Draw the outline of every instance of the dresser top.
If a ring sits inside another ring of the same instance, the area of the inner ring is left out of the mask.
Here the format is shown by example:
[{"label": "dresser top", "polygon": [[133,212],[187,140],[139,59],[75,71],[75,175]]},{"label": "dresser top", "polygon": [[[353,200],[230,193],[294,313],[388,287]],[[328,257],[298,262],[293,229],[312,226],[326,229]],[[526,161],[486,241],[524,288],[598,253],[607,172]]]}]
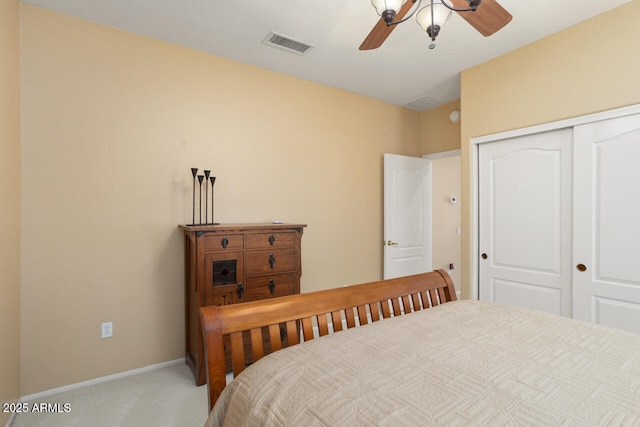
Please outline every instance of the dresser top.
[{"label": "dresser top", "polygon": [[186,233],[191,232],[230,231],[257,230],[263,229],[266,230],[289,229],[301,229],[307,226],[306,224],[282,223],[230,223],[220,224],[212,225],[214,224],[190,225],[182,224],[178,227]]}]

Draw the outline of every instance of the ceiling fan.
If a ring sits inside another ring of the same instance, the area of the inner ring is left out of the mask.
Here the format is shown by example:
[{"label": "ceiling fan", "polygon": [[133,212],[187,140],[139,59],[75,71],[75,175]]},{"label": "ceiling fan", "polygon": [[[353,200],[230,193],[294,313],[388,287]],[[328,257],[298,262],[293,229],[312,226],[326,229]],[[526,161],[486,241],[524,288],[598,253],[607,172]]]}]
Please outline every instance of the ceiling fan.
[{"label": "ceiling fan", "polygon": [[[490,36],[502,28],[512,20],[512,15],[495,0],[429,0],[428,5],[420,9],[421,0],[372,0],[372,4],[381,17],[359,48],[359,50],[371,50],[380,47],[397,25],[407,20],[417,12],[416,19],[419,24],[431,39],[430,49],[435,48],[435,40],[441,28],[454,10],[485,37]],[[405,16],[414,8],[409,16]],[[417,7],[413,7],[417,2]]]}]

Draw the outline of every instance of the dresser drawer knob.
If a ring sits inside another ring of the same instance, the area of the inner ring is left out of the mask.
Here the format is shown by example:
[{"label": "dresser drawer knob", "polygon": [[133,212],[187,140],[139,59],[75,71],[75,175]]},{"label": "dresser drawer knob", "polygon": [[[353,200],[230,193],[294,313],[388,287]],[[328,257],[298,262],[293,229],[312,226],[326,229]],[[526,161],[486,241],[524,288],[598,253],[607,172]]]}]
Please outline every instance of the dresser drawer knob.
[{"label": "dresser drawer knob", "polygon": [[226,249],[228,245],[229,242],[227,238],[225,237],[223,237],[221,241],[221,244],[224,249]]},{"label": "dresser drawer knob", "polygon": [[275,283],[273,279],[270,279],[269,282],[269,286],[270,294],[273,295],[274,293],[275,287]]},{"label": "dresser drawer knob", "polygon": [[269,257],[269,262],[270,268],[274,269],[275,261],[276,261],[274,256],[272,252]]},{"label": "dresser drawer knob", "polygon": [[275,234],[274,236],[273,234],[271,235],[270,236],[268,240],[271,246],[273,246],[276,240]]},{"label": "dresser drawer knob", "polygon": [[242,283],[243,282],[239,282],[237,287],[237,291],[238,299],[242,299],[244,290]]}]

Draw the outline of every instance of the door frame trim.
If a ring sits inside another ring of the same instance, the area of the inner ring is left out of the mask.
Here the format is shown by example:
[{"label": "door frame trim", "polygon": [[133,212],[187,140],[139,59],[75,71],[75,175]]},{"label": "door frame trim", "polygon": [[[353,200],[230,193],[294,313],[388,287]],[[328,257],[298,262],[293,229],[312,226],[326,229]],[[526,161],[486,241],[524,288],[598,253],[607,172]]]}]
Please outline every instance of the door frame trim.
[{"label": "door frame trim", "polygon": [[572,128],[580,125],[632,115],[640,114],[640,104],[634,105],[576,117],[497,133],[470,138],[469,142],[472,168],[471,173],[472,189],[471,200],[473,232],[471,238],[472,253],[471,258],[472,281],[470,285],[471,299],[477,300],[479,296],[479,186],[479,148],[480,144],[498,141],[511,138],[567,128]]},{"label": "door frame trim", "polygon": [[457,149],[459,150],[453,150],[442,152],[424,155],[423,158],[431,160],[456,156],[460,156],[461,154],[461,150]]}]

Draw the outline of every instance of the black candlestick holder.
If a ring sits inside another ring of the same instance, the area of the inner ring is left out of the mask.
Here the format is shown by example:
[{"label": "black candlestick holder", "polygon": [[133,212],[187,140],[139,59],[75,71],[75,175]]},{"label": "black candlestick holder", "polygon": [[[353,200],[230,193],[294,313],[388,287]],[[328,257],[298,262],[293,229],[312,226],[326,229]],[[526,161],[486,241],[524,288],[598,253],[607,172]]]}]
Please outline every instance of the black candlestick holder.
[{"label": "black candlestick holder", "polygon": [[198,175],[198,180],[200,185],[199,200],[199,225],[202,225],[202,184],[204,177],[204,175]]},{"label": "black candlestick holder", "polygon": [[[191,171],[193,179],[192,202],[192,221],[191,226],[206,225],[218,225],[214,219],[214,185],[216,178],[215,176],[211,176],[211,170],[203,170],[204,175],[197,175],[198,168],[191,168]],[[196,222],[196,177],[199,184],[198,217],[198,222]],[[208,208],[209,204],[209,182],[211,185],[211,222],[209,222]],[[202,217],[203,209],[203,196],[203,180],[204,182],[204,211],[205,215],[204,222]]]},{"label": "black candlestick holder", "polygon": [[195,225],[195,189],[196,177],[198,169],[199,168],[191,168],[191,170],[193,177],[193,207],[192,212],[193,216],[192,221],[192,225]]},{"label": "black candlestick holder", "polygon": [[204,170],[205,190],[205,223],[208,224],[208,186],[209,182],[210,170]]}]

